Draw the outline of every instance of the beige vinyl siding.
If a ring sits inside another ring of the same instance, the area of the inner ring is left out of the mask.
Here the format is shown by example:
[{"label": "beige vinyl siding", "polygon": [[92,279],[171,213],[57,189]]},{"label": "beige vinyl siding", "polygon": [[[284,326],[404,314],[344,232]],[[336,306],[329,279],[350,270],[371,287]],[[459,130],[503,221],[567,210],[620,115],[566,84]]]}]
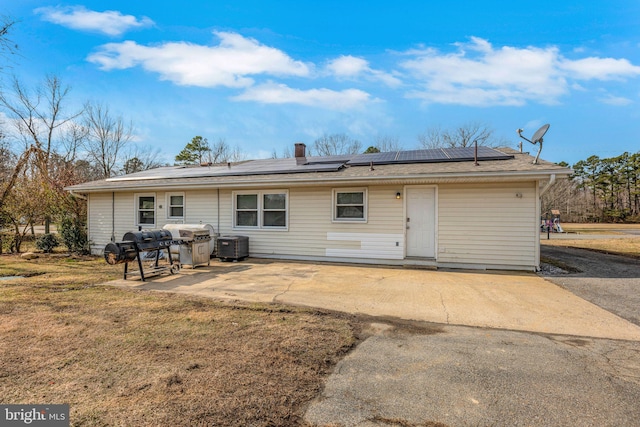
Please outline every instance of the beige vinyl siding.
[{"label": "beige vinyl siding", "polygon": [[440,185],[438,193],[438,264],[458,264],[490,268],[507,267],[534,269],[537,264],[536,260],[537,232],[536,225],[538,220],[536,210],[537,203],[536,182],[529,183],[458,185]]},{"label": "beige vinyl siding", "polygon": [[209,190],[205,191],[185,191],[185,223],[206,224],[211,224],[217,231],[217,190]]},{"label": "beige vinyl siding", "polygon": [[[293,188],[288,190],[289,197],[288,230],[248,229],[232,229],[232,191],[221,191],[221,234],[248,235],[251,254],[319,258],[326,257],[328,249],[342,249],[355,250],[349,257],[358,257],[358,251],[362,246],[361,233],[369,234],[378,239],[380,234],[394,234],[397,240],[387,242],[394,245],[398,240],[398,247],[403,249],[403,207],[402,200],[395,199],[396,192],[401,191],[401,187],[369,187],[368,192],[368,221],[364,223],[346,223],[332,222],[332,190],[337,187],[324,186],[320,187]],[[350,233],[355,240],[328,240],[340,234],[347,237]],[[376,256],[370,251],[364,251],[363,256]]]},{"label": "beige vinyl siding", "polygon": [[[125,232],[135,229],[135,208],[134,193],[116,193],[112,199],[112,193],[93,193],[88,196],[88,207],[89,239],[92,253],[101,254],[106,244],[110,242],[113,232],[115,241],[120,241]],[[111,217],[113,212],[115,212],[115,219]]]},{"label": "beige vinyl siding", "polygon": [[[157,205],[162,205],[162,209],[158,208],[158,217],[156,223],[157,228],[161,228],[167,224],[211,224],[217,232],[217,217],[218,213],[217,208],[217,190],[213,189],[214,190],[184,191],[160,192],[156,193],[158,198]],[[168,194],[180,194],[184,195],[184,217],[182,220],[178,218],[168,218],[169,213]]]},{"label": "beige vinyl siding", "polygon": [[[125,233],[137,229],[136,225],[136,204],[137,202],[134,197],[134,192],[130,193],[115,193],[115,240],[120,241]],[[157,221],[157,201],[156,203],[156,223]]]},{"label": "beige vinyl siding", "polygon": [[112,226],[112,197],[111,193],[93,193],[88,195],[88,237],[92,253],[101,253],[105,245],[111,240]]},{"label": "beige vinyl siding", "polygon": [[[405,254],[405,188],[398,185],[359,187],[367,189],[367,222],[333,222],[333,191],[355,187],[322,186],[312,187],[277,187],[272,190],[286,190],[288,194],[288,216],[287,229],[233,229],[233,191],[229,189],[190,190],[178,188],[170,193],[185,193],[185,223],[211,224],[220,235],[249,235],[250,255],[255,256],[363,261],[375,259],[402,262]],[[434,265],[449,267],[536,269],[538,262],[538,243],[537,182],[517,183],[461,184],[442,184],[437,187],[436,260]],[[148,192],[132,192],[115,192],[115,206],[112,208],[112,193],[93,193],[89,195],[89,235],[94,253],[100,253],[111,239],[113,210],[115,210],[115,240],[119,242],[125,232],[136,229],[135,195]],[[156,192],[156,228],[179,221],[167,218],[167,192]],[[402,193],[401,199],[396,199],[396,192]],[[236,191],[252,190],[237,187]]]}]

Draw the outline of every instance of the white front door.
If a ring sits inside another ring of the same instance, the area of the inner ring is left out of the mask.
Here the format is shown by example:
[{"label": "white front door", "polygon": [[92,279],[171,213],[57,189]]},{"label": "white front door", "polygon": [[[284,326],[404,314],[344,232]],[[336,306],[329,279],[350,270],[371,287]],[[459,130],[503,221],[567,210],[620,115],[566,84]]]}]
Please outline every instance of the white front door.
[{"label": "white front door", "polygon": [[435,228],[436,224],[435,215],[435,188],[431,187],[426,188],[422,187],[407,187],[406,190],[407,215],[406,219],[407,249],[407,256],[414,257],[435,258]]}]

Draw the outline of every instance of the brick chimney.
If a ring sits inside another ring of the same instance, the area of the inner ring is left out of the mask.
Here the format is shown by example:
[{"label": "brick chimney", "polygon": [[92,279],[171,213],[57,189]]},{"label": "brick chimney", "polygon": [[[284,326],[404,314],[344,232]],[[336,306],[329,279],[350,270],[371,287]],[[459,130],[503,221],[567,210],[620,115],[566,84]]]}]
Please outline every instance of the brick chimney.
[{"label": "brick chimney", "polygon": [[307,164],[306,153],[306,145],[303,143],[295,143],[295,151],[296,164],[298,165],[302,165]]}]

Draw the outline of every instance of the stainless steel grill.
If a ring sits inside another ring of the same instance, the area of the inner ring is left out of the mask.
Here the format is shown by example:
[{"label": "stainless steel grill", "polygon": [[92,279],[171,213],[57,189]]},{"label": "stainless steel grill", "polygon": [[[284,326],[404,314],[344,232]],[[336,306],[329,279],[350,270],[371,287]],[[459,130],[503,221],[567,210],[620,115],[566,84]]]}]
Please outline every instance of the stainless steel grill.
[{"label": "stainless steel grill", "polygon": [[174,242],[171,247],[172,253],[177,257],[179,253],[179,246],[177,242],[181,240],[180,233],[180,229],[201,229],[208,230],[211,237],[209,241],[209,248],[210,256],[214,257],[216,250],[216,239],[218,236],[213,226],[209,224],[188,223],[186,224],[167,224],[163,226],[163,229],[170,231],[172,234]]},{"label": "stainless steel grill", "polygon": [[198,265],[210,265],[210,254],[209,243],[212,239],[208,229],[198,228],[200,229],[180,229],[179,232],[180,240],[179,251],[180,263],[183,265],[191,265],[193,269]]},{"label": "stainless steel grill", "polygon": [[[170,232],[164,229],[155,230],[133,231],[125,233],[121,242],[115,242],[107,244],[104,250],[104,256],[107,263],[111,265],[124,264],[124,280],[130,275],[139,275],[144,282],[146,277],[167,272],[174,274],[179,271],[180,265],[173,262],[169,248],[172,243],[172,236]],[[129,271],[129,263],[137,260],[138,264],[138,270]],[[164,253],[167,253],[168,263],[160,264],[160,260]],[[143,261],[150,264],[145,268]]]}]

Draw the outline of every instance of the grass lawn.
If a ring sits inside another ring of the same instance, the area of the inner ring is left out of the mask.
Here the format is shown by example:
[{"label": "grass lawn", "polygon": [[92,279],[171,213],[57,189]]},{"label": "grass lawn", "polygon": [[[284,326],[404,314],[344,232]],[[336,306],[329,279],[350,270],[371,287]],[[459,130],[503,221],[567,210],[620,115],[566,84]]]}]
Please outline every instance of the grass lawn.
[{"label": "grass lawn", "polygon": [[622,234],[619,230],[640,230],[640,224],[619,224],[611,223],[613,224],[597,223],[562,223],[562,226],[565,232],[571,233],[588,234]]},{"label": "grass lawn", "polygon": [[[301,419],[305,405],[320,392],[324,379],[338,360],[356,344],[361,325],[354,317],[321,311],[272,305],[223,303],[205,299],[170,294],[123,290],[97,284],[120,276],[121,270],[107,265],[102,259],[41,256],[38,260],[26,261],[12,255],[1,255],[0,262],[0,393],[2,403],[70,404],[72,426],[179,426],[184,425],[249,426],[305,425]],[[21,279],[1,280],[10,275],[30,276]]]},{"label": "grass lawn", "polygon": [[[640,235],[636,236],[628,235],[629,237],[602,238],[602,235],[608,235],[621,236],[625,234],[619,230],[640,230],[640,224],[562,224],[563,228],[568,234],[561,239],[546,239],[546,234],[541,234],[541,244],[548,245],[571,247],[595,250],[608,253],[640,258]],[[572,233],[580,234],[579,238],[571,239]],[[585,234],[594,238],[585,238]]]}]

